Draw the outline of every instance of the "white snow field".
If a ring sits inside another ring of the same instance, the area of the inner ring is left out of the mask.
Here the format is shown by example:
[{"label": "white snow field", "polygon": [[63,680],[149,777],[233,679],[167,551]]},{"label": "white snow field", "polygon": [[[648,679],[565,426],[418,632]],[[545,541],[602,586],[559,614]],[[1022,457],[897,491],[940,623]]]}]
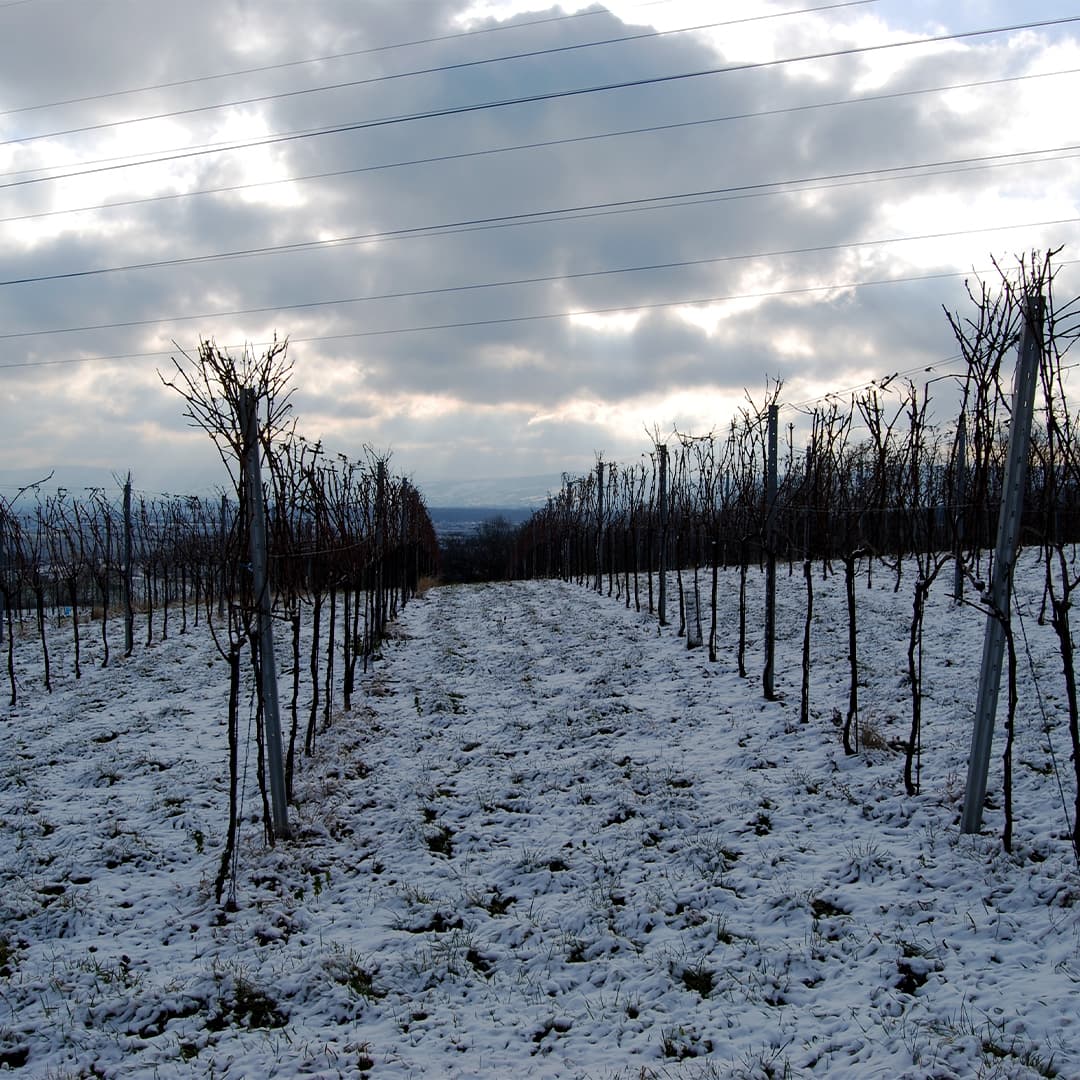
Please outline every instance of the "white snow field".
[{"label": "white snow field", "polygon": [[905,795],[900,751],[911,716],[905,662],[914,568],[893,593],[894,576],[879,564],[859,585],[862,717],[869,747],[845,757],[836,721],[848,705],[843,579],[816,568],[812,720],[799,724],[799,661],[805,596],[799,567],[779,577],[777,703],[761,697],[761,577],[751,571],[749,678],[736,675],[737,578],[723,575],[720,662],[687,648],[672,627],[578,585],[544,582],[437,588],[408,604],[348,715],[339,711],[298,774],[293,841],[265,848],[250,749],[234,913],[222,913],[212,894],[226,823],[226,670],[203,627],[169,637],[99,668],[93,630],[84,631],[84,677],[73,678],[69,626],[49,623],[55,692],[45,694],[31,619],[16,646],[19,704],[4,710],[0,787],[0,1066],[25,1077],[568,1077],[648,1080],[715,1077],[1080,1077],[1080,874],[1067,836],[1074,792],[1056,637],[1037,621],[1042,571],[1025,556],[1018,601],[1033,661],[1018,627],[1020,696],[1015,764],[1016,851],[1001,850],[1003,730],[999,716],[983,834],[958,832],[983,629],[980,610],[951,603],[947,569],[932,589],[924,645],[925,723],[919,796]]}]

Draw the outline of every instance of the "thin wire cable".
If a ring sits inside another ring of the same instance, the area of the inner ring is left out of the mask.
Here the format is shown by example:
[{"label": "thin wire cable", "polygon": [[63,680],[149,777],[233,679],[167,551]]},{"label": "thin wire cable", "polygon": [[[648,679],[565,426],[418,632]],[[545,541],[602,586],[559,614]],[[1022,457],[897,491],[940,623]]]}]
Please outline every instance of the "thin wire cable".
[{"label": "thin wire cable", "polygon": [[[466,70],[492,65],[641,41],[747,23],[752,23],[788,15],[819,11],[842,5],[830,5],[825,8],[814,8],[705,23],[668,30],[657,30],[621,36],[452,63],[322,85],[247,97],[228,101],[146,114],[113,121],[105,121],[0,141],[0,147],[104,130],[125,125],[199,114],[226,109],[384,83],[408,78]],[[857,0],[861,3],[876,2],[880,0]]]},{"label": "thin wire cable", "polygon": [[[314,336],[290,341],[315,342],[361,338],[393,336],[398,334],[512,324],[578,317],[584,315],[624,314],[750,299],[764,299],[844,290],[872,286],[909,283],[931,280],[941,280],[966,276],[970,271],[957,271],[815,286],[698,298],[691,298],[640,305],[619,306],[586,310],[545,313],[533,315],[368,331],[360,331],[341,334]],[[1080,260],[1068,260],[1056,264],[1061,267],[1077,264]],[[973,273],[990,273],[988,268]]]},{"label": "thin wire cable", "polygon": [[[385,337],[425,332],[525,324],[535,322],[568,319],[587,315],[628,314],[754,299],[766,299],[842,291],[866,287],[901,284],[964,277],[971,273],[990,273],[988,269],[971,271],[956,271],[904,276],[746,293],[684,298],[646,304],[626,304],[609,307],[419,325],[289,338],[291,343],[310,343]],[[0,365],[0,370],[31,368],[95,361],[171,355],[168,351],[144,353],[74,358],[52,361],[27,361]],[[50,330],[0,335],[0,340],[99,329],[119,329],[143,325],[140,321],[61,330]],[[187,316],[168,320],[154,320],[154,324],[187,321]],[[1075,265],[1080,259],[1059,262],[1058,267]],[[256,346],[268,344],[260,341]]]},{"label": "thin wire cable", "polygon": [[[894,92],[741,113],[570,137],[405,160],[263,181],[86,205],[79,207],[51,210],[0,218],[0,224],[92,211],[104,210],[310,181],[429,164],[433,164],[580,143],[779,115],[793,114],[819,109],[873,103],[909,97],[1078,74],[1080,67],[1053,71]],[[37,170],[21,170],[0,174],[0,177],[21,175]]]},{"label": "thin wire cable", "polygon": [[[1024,160],[1027,164],[1037,155],[1077,153],[1080,149],[1079,144],[980,157],[965,158],[788,179],[571,206],[395,229],[365,234],[350,234],[313,241],[305,241],[127,264],[2,280],[1,287],[90,277],[122,272],[140,271],[275,254],[292,253],[420,235],[429,236],[503,226],[521,222],[558,221],[586,216],[593,212],[634,208],[659,209],[674,204],[691,205],[710,196],[750,193],[790,194],[797,186],[834,181],[901,175],[907,173],[1006,160]],[[1075,219],[1061,219],[1047,224],[1061,224]]]},{"label": "thin wire cable", "polygon": [[840,251],[902,243],[951,238],[959,236],[1078,222],[1080,217],[1055,221],[1029,223],[852,242],[848,243],[758,252],[610,268],[599,270],[536,276],[323,300],[229,310],[225,312],[206,312],[181,316],[159,317],[124,322],[86,325],[0,335],[0,339],[123,328],[287,311],[300,311],[397,299],[417,298],[511,287],[600,278],[620,275],[690,268],[733,262]]},{"label": "thin wire cable", "polygon": [[[951,90],[963,90],[992,85],[1077,74],[1080,68],[1035,73],[1029,75],[928,87],[921,89],[880,94],[748,112],[730,113],[723,117],[713,117],[604,132],[497,147],[404,160],[271,180],[260,180],[250,184],[236,184],[191,191],[172,192],[143,198],[73,207],[66,209],[0,218],[0,222],[30,220],[35,218],[100,210],[215,194],[359,174],[412,166],[487,157],[495,154],[562,146],[630,135],[641,135],[740,120],[747,120],[845,105],[858,105],[923,94],[945,93]],[[0,176],[20,176],[36,170],[17,170]],[[98,159],[103,162],[119,159]]]},{"label": "thin wire cable", "polygon": [[[1067,836],[1074,837],[1073,821],[1069,809],[1061,778],[1057,759],[1051,735],[1051,725],[1043,697],[1026,629],[1026,625],[1023,612],[1017,603],[1015,609],[1019,618],[1026,653],[1039,707],[1043,721],[1043,729],[1049,750],[1067,827]],[[1080,865],[1080,848],[1073,844],[1073,851],[1079,867]]]},{"label": "thin wire cable", "polygon": [[900,377],[904,377],[920,372],[929,372],[937,369],[942,366],[948,365],[964,359],[962,355],[958,353],[928,365],[920,365],[873,379],[838,391],[832,391],[814,398],[809,398],[799,402],[787,403],[782,403],[780,409],[787,409],[800,410],[808,406],[834,400],[871,387],[878,384],[885,378],[894,379]]},{"label": "thin wire cable", "polygon": [[198,157],[337,134],[342,134],[423,120],[437,119],[517,106],[572,98],[627,89],[661,85],[717,75],[770,68],[796,63],[844,57],[918,45],[932,44],[1071,23],[1080,21],[1078,15],[1051,20],[891,42],[737,65],[664,75],[469,104],[325,127],[293,133],[285,133],[212,148],[179,151],[123,163],[40,177],[29,178],[4,184],[0,188],[16,187]]},{"label": "thin wire cable", "polygon": [[[710,124],[801,112],[813,109],[876,102],[958,89],[975,88],[1074,74],[1080,70],[1074,68],[953,84],[793,106],[636,128],[445,155],[399,161],[368,166],[188,192],[174,193],[140,199],[76,208],[78,211],[223,192],[402,167],[463,159],[519,150],[525,150]],[[0,172],[0,178],[26,176],[51,169],[79,165],[113,164],[115,168],[135,167],[172,158],[147,159],[140,155],[129,154],[72,161],[60,164]],[[208,153],[257,147],[263,144],[261,138],[231,143],[221,140],[188,149]],[[324,133],[322,128],[295,130],[286,134],[296,137],[312,136]],[[37,178],[41,180],[62,179],[90,174],[97,170],[84,170],[84,172]],[[70,211],[49,211],[0,220],[20,220]]]},{"label": "thin wire cable", "polygon": [[[488,27],[356,50],[259,66],[159,83],[12,108],[0,111],[0,116],[24,112],[41,110],[165,89],[169,89],[253,74],[367,55],[453,40],[601,15],[611,15],[610,11],[594,9],[506,25]],[[675,0],[650,0],[650,2],[633,5],[634,9],[666,5]],[[0,8],[33,2],[33,0],[11,0],[8,4],[0,4]],[[871,3],[879,0],[853,0],[857,3]]]},{"label": "thin wire cable", "polygon": [[249,719],[245,744],[244,763],[240,788],[236,820],[236,830],[232,838],[233,844],[228,899],[230,904],[235,905],[239,862],[239,838],[240,824],[243,820],[243,811],[246,800],[248,771],[250,754],[252,730],[255,716],[255,689],[253,685],[249,698]]}]

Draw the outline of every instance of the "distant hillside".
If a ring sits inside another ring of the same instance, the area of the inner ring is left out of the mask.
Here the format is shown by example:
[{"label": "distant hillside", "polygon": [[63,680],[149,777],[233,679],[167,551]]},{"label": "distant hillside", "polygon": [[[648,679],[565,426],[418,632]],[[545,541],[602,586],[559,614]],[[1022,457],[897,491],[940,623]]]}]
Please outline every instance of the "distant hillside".
[{"label": "distant hillside", "polygon": [[418,477],[416,481],[428,505],[456,508],[468,507],[485,514],[490,507],[503,508],[533,509],[545,505],[549,493],[560,490],[562,482],[560,474],[543,474],[522,477],[469,479],[465,480],[428,480]]},{"label": "distant hillside", "polygon": [[531,508],[498,506],[494,507],[429,506],[428,510],[438,537],[473,535],[482,523],[500,517],[515,527],[528,519],[532,512]]},{"label": "distant hillside", "polygon": [[[185,495],[215,496],[223,487],[231,491],[228,475],[219,464],[195,469],[179,465],[172,469],[157,468],[151,473],[139,468],[138,462],[113,469],[102,466],[62,464],[54,468],[31,469],[0,467],[0,494],[10,498],[26,485],[42,481],[42,492],[54,495],[59,487],[74,493],[101,488],[111,497],[118,497],[129,467],[132,472],[133,488],[139,492],[169,492]],[[427,480],[419,476],[411,478],[428,505],[455,510],[467,508],[475,515],[491,516],[493,512],[528,512],[545,504],[549,493],[559,491],[562,481],[557,473],[521,477],[458,480]]]}]

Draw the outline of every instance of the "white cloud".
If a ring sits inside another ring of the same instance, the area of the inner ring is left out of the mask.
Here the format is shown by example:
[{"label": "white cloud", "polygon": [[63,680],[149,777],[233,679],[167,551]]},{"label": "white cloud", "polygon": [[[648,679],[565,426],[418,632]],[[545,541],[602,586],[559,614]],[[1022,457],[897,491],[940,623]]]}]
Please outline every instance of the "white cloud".
[{"label": "white cloud", "polygon": [[[597,445],[635,456],[650,425],[723,426],[743,392],[775,374],[799,400],[948,355],[953,348],[940,308],[962,303],[962,276],[864,288],[806,289],[869,280],[963,273],[1001,254],[1078,241],[1075,223],[852,248],[855,242],[1077,217],[1078,159],[860,183],[858,175],[811,192],[766,194],[773,182],[1039,149],[1072,142],[1061,109],[1078,77],[1062,76],[821,109],[804,105],[1080,66],[1076,30],[1063,28],[729,74],[393,125],[8,189],[4,216],[181,194],[191,196],[0,224],[0,280],[386,232],[393,237],[278,255],[213,261],[0,288],[0,326],[5,334],[59,327],[149,322],[89,332],[5,339],[0,365],[194,348],[201,335],[235,347],[287,334],[293,341],[299,430],[352,454],[368,442],[393,448],[396,466],[417,476],[522,475],[586,467]],[[650,24],[661,30],[780,12],[777,5],[751,2],[731,10],[706,3],[615,4],[610,13],[552,22],[558,12],[513,3],[325,2],[309,10],[276,0],[241,8],[195,0],[176,12],[103,0],[93,21],[76,4],[67,23],[49,19],[47,5],[19,5],[3,15],[13,33],[0,38],[0,109],[338,52],[380,49],[349,58],[0,117],[25,134],[584,42]],[[721,62],[755,62],[1005,23],[1007,7],[884,2],[420,75],[0,149],[4,170],[257,139],[283,132],[703,69]],[[79,458],[174,478],[213,468],[171,395],[155,379],[160,357],[6,371],[0,405],[12,461],[37,470]],[[495,228],[494,217],[749,185],[751,197],[580,218]],[[393,50],[379,47],[514,19],[539,25]],[[787,109],[800,110],[608,138],[598,134]],[[816,251],[738,260],[731,257],[806,248]],[[1025,18],[1051,17],[1052,5],[1034,3]],[[572,138],[583,141],[508,151],[503,148]],[[189,195],[205,189],[254,185],[228,194]],[[357,303],[297,308],[335,298]],[[666,270],[599,273],[665,264]]]}]

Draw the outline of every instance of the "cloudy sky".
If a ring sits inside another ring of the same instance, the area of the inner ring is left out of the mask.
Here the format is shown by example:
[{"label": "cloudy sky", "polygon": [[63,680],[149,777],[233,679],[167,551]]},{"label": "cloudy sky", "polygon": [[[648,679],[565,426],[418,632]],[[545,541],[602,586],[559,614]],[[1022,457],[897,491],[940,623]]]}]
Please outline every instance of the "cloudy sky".
[{"label": "cloudy sky", "polygon": [[[141,491],[200,492],[225,480],[205,436],[187,426],[179,397],[159,383],[173,356],[207,338],[231,350],[262,349],[275,332],[290,339],[299,430],[337,454],[381,449],[437,503],[456,496],[448,481],[505,480],[502,490],[544,495],[544,483],[509,480],[586,471],[598,450],[609,460],[637,460],[651,431],[723,429],[747,391],[760,398],[769,377],[784,380],[783,401],[799,403],[899,370],[934,378],[956,350],[941,307],[962,307],[964,276],[1028,250],[1064,244],[1063,263],[1079,257],[1080,125],[1080,9],[1052,0],[783,0],[665,0],[540,8],[518,0],[185,0],[0,0],[0,476],[4,491],[49,472],[105,487],[130,468]],[[1058,288],[1080,293],[1080,274],[1065,264]]]}]

